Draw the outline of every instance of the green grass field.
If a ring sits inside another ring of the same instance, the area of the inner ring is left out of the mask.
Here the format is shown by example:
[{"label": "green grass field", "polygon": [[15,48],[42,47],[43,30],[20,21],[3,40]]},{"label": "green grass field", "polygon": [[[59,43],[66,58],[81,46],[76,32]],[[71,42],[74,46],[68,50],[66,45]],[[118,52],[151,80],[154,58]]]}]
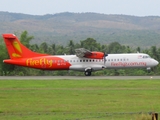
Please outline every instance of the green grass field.
[{"label": "green grass field", "polygon": [[[0,120],[55,120],[103,120],[109,119],[110,120],[139,120],[144,115],[146,118],[148,112],[160,112],[160,80],[0,80]],[[143,112],[145,114],[139,114]]]}]

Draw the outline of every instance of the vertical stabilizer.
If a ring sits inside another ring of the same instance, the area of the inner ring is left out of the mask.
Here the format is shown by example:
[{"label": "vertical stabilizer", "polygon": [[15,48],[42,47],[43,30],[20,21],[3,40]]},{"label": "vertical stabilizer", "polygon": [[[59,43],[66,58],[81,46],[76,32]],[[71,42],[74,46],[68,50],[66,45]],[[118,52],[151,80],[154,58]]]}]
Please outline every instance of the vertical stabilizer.
[{"label": "vertical stabilizer", "polygon": [[5,42],[10,58],[12,59],[23,58],[35,57],[42,56],[46,56],[46,54],[42,54],[34,52],[29,49],[22,44],[20,42],[17,37],[13,34],[4,34],[2,35],[4,39],[4,43]]}]

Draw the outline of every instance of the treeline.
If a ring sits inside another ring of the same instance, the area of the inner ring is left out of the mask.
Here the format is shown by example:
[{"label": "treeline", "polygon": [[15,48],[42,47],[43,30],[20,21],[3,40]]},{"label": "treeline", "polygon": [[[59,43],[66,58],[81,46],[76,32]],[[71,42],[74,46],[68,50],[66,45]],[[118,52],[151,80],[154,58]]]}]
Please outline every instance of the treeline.
[{"label": "treeline", "polygon": [[[33,36],[29,36],[27,31],[23,31],[20,36],[20,42],[33,51],[37,52],[50,54],[53,55],[65,55],[63,54],[70,55],[75,54],[75,49],[78,48],[85,48],[91,51],[101,51],[109,54],[110,53],[130,53],[141,52],[149,54],[151,57],[159,61],[160,61],[160,49],[155,46],[151,46],[150,48],[141,50],[141,49],[142,48],[138,47],[134,49],[129,46],[122,45],[117,42],[112,42],[111,44],[107,45],[103,45],[97,42],[95,39],[91,38],[87,38],[86,40],[82,40],[78,43],[74,43],[74,41],[70,40],[66,46],[62,45],[54,44],[48,44],[45,42],[41,43],[40,45],[36,44],[30,44],[31,40],[35,37]],[[83,72],[79,72],[68,70],[70,71],[46,71],[29,68],[12,65],[4,64],[3,61],[4,59],[8,59],[9,57],[7,50],[2,38],[0,38],[0,74],[1,76],[12,75],[17,75],[22,76],[31,75],[35,76],[44,75],[52,75],[50,76],[59,75],[84,75],[84,73]],[[106,76],[113,75],[160,75],[160,65],[159,65],[155,67],[149,72],[145,69],[106,69],[101,71],[93,72],[93,75],[108,75]]]}]

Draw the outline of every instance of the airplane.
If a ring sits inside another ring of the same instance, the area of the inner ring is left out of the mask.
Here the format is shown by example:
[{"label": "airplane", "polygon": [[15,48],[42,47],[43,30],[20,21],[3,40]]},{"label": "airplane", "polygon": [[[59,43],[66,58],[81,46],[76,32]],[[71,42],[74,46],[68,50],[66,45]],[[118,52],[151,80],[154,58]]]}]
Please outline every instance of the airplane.
[{"label": "airplane", "polygon": [[10,57],[10,59],[7,59],[3,60],[4,63],[33,68],[44,70],[72,70],[84,72],[85,76],[90,76],[92,72],[105,69],[129,68],[145,68],[150,71],[151,67],[158,66],[159,62],[152,58],[147,54],[143,53],[133,53],[113,54],[106,54],[103,52],[90,51],[86,49],[82,48],[75,49],[76,54],[74,55],[51,55],[34,52],[29,49],[22,44],[14,34],[2,34],[3,38]]}]

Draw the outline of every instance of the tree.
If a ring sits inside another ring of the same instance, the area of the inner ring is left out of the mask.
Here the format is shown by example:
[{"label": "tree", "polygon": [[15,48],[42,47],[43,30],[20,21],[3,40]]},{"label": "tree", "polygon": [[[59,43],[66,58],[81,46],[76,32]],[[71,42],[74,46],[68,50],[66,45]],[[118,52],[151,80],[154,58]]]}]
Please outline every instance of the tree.
[{"label": "tree", "polygon": [[0,75],[6,75],[10,73],[12,70],[13,72],[13,70],[15,66],[13,65],[11,65],[3,63],[4,58],[5,59],[8,59],[9,57],[6,47],[4,45],[3,39],[0,38],[0,50],[1,48],[0,53]]},{"label": "tree", "polygon": [[70,40],[68,45],[69,51],[70,56],[71,55],[75,54],[75,50],[74,45],[75,47],[73,40]]},{"label": "tree", "polygon": [[152,46],[150,49],[150,53],[152,57],[158,60],[159,59],[158,50],[157,52],[157,47],[156,46]]},{"label": "tree", "polygon": [[[108,52],[111,53],[124,53],[125,51],[125,49],[126,47],[121,46],[121,44],[117,42],[112,42],[108,47]],[[128,50],[127,49],[127,51],[128,51]]]},{"label": "tree", "polygon": [[100,43],[96,43],[98,42],[94,39],[92,38],[87,38],[86,40],[80,41],[81,47],[84,48],[85,48],[91,51],[97,51],[102,48],[100,48]]},{"label": "tree", "polygon": [[46,53],[48,53],[48,44],[45,42],[43,42],[40,46],[40,48],[41,52]]},{"label": "tree", "polygon": [[141,48],[139,47],[138,46],[136,50],[138,51],[136,52],[141,52]]},{"label": "tree", "polygon": [[39,52],[39,46],[36,44],[34,44],[30,46],[30,49],[35,52]]},{"label": "tree", "polygon": [[28,48],[30,48],[30,41],[35,37],[31,36],[28,36],[28,32],[27,31],[23,31],[21,34],[20,38],[20,42]]},{"label": "tree", "polygon": [[56,55],[56,45],[54,44],[51,45],[52,51],[52,53],[50,54]]}]

